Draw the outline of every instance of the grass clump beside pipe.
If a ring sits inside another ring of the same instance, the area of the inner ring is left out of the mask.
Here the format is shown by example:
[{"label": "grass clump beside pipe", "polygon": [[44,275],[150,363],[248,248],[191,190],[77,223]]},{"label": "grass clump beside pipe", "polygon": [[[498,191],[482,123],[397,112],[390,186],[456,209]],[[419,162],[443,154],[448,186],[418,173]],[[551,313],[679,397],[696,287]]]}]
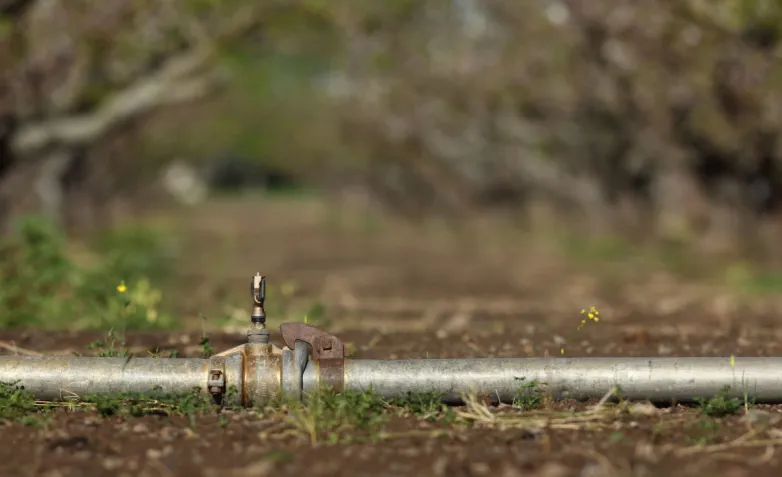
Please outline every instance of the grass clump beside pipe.
[{"label": "grass clump beside pipe", "polygon": [[539,408],[543,403],[543,393],[539,388],[539,384],[536,380],[526,381],[526,377],[516,378],[516,379],[521,382],[513,400],[513,406],[522,410],[530,410]]},{"label": "grass clump beside pipe", "polygon": [[148,416],[175,417],[185,417],[190,427],[195,426],[197,416],[219,413],[220,409],[210,397],[197,389],[177,395],[171,395],[154,392],[143,394],[124,393],[113,395],[99,395],[74,397],[60,402],[40,401],[35,399],[34,395],[15,383],[0,383],[0,421],[21,423],[27,425],[44,425],[55,412],[94,412],[104,418],[117,418],[124,419]]},{"label": "grass clump beside pipe", "polygon": [[[304,403],[291,403],[286,406],[286,421],[295,428],[305,433],[313,444],[321,442],[334,444],[363,439],[373,440],[377,433],[387,421],[385,413],[386,403],[372,392],[345,391],[338,393],[328,390],[322,390],[306,396]],[[356,435],[357,431],[365,431],[360,435]]]},{"label": "grass clump beside pipe", "polygon": [[0,239],[0,326],[7,328],[66,328],[71,330],[88,329],[144,329],[169,328],[177,323],[162,308],[162,296],[157,286],[170,270],[173,257],[168,246],[157,231],[141,228],[129,228],[104,234],[90,249],[75,253],[63,232],[48,220],[35,216],[27,216],[18,221],[12,233]]},{"label": "grass clump beside pipe", "polygon": [[[441,402],[441,397],[435,393],[410,393],[388,401],[370,390],[362,391],[347,390],[342,392],[336,392],[329,390],[320,390],[306,396],[303,402],[289,401],[270,403],[260,412],[265,415],[273,416],[282,414],[283,420],[294,433],[302,435],[312,444],[343,444],[363,442],[375,442],[400,435],[388,429],[389,425],[400,419],[412,418],[430,424],[435,423],[450,425],[460,422],[454,410]],[[432,431],[426,431],[422,434],[429,435]],[[412,435],[409,431],[404,435]]]},{"label": "grass clump beside pipe", "polygon": [[699,398],[695,400],[699,405],[701,413],[705,416],[712,417],[722,417],[734,414],[744,405],[739,399],[727,397],[729,388],[725,388],[718,394],[708,399]]},{"label": "grass clump beside pipe", "polygon": [[103,417],[114,417],[129,418],[153,415],[169,417],[170,416],[179,416],[187,418],[190,427],[194,427],[196,417],[209,413],[216,413],[219,409],[212,398],[196,389],[179,395],[168,395],[153,393],[145,395],[131,394],[87,396],[77,401],[77,405],[82,405],[95,410]]}]

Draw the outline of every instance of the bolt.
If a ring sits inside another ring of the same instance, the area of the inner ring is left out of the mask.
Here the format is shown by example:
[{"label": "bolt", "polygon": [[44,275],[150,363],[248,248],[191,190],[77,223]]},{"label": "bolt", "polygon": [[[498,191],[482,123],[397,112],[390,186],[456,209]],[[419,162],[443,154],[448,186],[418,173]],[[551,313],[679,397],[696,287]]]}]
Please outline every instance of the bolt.
[{"label": "bolt", "polygon": [[330,339],[325,339],[321,341],[322,347],[322,349],[327,351],[332,349],[333,345],[332,340]]},{"label": "bolt", "polygon": [[218,370],[211,370],[210,372],[209,385],[210,383],[209,390],[210,394],[221,394],[222,390],[222,386],[214,384],[222,382],[223,376],[222,371]]}]

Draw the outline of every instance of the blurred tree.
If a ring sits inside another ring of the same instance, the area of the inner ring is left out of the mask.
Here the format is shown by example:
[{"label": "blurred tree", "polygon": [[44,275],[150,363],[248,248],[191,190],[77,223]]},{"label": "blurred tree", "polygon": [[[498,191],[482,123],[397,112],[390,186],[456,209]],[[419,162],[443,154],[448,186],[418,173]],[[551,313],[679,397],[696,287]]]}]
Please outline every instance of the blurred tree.
[{"label": "blurred tree", "polygon": [[135,149],[126,149],[141,121],[161,107],[203,99],[226,82],[218,60],[221,49],[257,28],[261,9],[255,2],[223,0],[175,0],[155,1],[109,0],[98,2],[83,0],[6,0],[0,4],[0,191],[0,218],[4,219],[16,209],[40,208],[53,219],[63,220],[64,204],[76,189],[94,191],[93,204],[102,203],[133,177]]},{"label": "blurred tree", "polygon": [[[168,154],[217,154],[227,150],[270,161],[317,184],[340,186],[349,176],[394,210],[409,214],[439,213],[461,218],[495,208],[525,212],[542,203],[572,222],[585,222],[600,230],[628,230],[643,236],[708,243],[745,241],[755,248],[761,236],[772,249],[782,235],[782,90],[781,3],[773,0],[529,0],[400,0],[396,1],[302,0],[255,2],[248,0],[167,0],[163,1],[3,0],[0,41],[0,215],[31,198],[55,214],[80,190],[93,189],[100,205],[127,178],[139,174],[139,160],[125,153],[143,128],[157,133],[155,144]],[[156,122],[148,113],[184,100],[199,105]],[[212,94],[225,84],[218,101]]]}]

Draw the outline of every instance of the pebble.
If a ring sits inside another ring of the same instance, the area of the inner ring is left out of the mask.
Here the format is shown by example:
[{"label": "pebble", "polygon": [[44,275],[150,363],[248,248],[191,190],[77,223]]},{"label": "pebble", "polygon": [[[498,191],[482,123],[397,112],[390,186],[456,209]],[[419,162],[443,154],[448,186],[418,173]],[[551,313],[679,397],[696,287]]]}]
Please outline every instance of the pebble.
[{"label": "pebble", "polygon": [[400,454],[406,457],[417,457],[421,455],[422,451],[415,447],[410,447],[412,448],[407,448],[401,449],[397,452]]},{"label": "pebble", "polygon": [[149,432],[149,428],[144,424],[143,423],[139,423],[135,425],[134,425],[132,429],[133,433],[145,433]]},{"label": "pebble", "polygon": [[448,464],[448,459],[445,457],[440,457],[434,462],[432,472],[433,477],[442,477],[446,475]]},{"label": "pebble", "polygon": [[121,468],[125,466],[124,459],[117,457],[108,457],[102,460],[102,464],[103,468],[110,471],[116,470]]},{"label": "pebble", "polygon": [[157,449],[151,448],[146,451],[147,458],[152,459],[159,459],[166,456],[170,455],[173,451],[173,446],[167,445],[161,449]]},{"label": "pebble", "polygon": [[660,411],[657,407],[650,403],[639,402],[631,404],[628,409],[631,414],[636,415],[640,415],[651,416],[659,414]]},{"label": "pebble", "polygon": [[481,462],[470,463],[470,470],[472,474],[477,476],[488,475],[491,470],[488,464]]},{"label": "pebble", "polygon": [[505,463],[499,473],[499,477],[522,477],[524,474],[518,469],[514,467],[509,464]]},{"label": "pebble", "polygon": [[548,462],[541,467],[538,475],[542,477],[565,477],[570,475],[571,473],[570,469],[562,464],[557,463],[553,462]]}]

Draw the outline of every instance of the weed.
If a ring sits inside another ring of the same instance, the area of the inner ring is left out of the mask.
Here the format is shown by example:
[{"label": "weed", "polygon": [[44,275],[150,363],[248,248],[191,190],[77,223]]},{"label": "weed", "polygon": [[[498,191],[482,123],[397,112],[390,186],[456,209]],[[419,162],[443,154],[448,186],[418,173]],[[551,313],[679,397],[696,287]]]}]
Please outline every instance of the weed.
[{"label": "weed", "polygon": [[317,303],[312,304],[306,312],[304,316],[304,322],[309,324],[313,326],[327,326],[328,324],[327,316],[326,312],[326,308],[324,304],[320,302],[315,302]]},{"label": "weed", "polygon": [[[577,333],[578,332],[582,331],[585,325],[590,321],[596,324],[600,322],[600,313],[595,306],[591,306],[588,310],[586,309],[581,309],[580,313],[582,317],[579,324],[576,329]],[[560,346],[560,354],[563,355],[565,354],[564,344]]]},{"label": "weed", "polygon": [[538,387],[539,383],[535,380],[524,382],[526,378],[522,377],[520,378],[514,378],[519,381],[522,381],[516,394],[513,399],[512,405],[523,410],[529,410],[538,408],[542,403],[542,397]]},{"label": "weed", "polygon": [[720,424],[718,421],[708,416],[704,415],[696,422],[688,425],[684,428],[687,434],[687,441],[695,445],[706,445],[714,442],[719,437]]},{"label": "weed", "polygon": [[441,419],[447,423],[451,422],[457,417],[450,407],[442,403],[442,395],[436,392],[418,393],[408,392],[403,396],[395,398],[389,401],[389,405],[397,407],[410,414],[431,421],[435,421]]},{"label": "weed", "polygon": [[699,403],[701,414],[705,416],[714,417],[721,417],[735,413],[742,407],[742,403],[739,399],[726,397],[730,387],[726,387],[719,393],[715,396],[707,400],[700,398],[695,401]]},{"label": "weed", "polygon": [[0,383],[0,420],[5,421],[19,422],[28,425],[34,425],[41,422],[39,411],[44,409],[37,405],[34,396],[23,388],[15,383]]},{"label": "weed", "polygon": [[212,348],[208,335],[203,334],[199,344],[201,346],[203,355],[206,359],[210,357],[214,354],[213,346]]},{"label": "weed", "polygon": [[140,417],[152,415],[165,416],[183,416],[187,418],[191,427],[195,425],[195,418],[200,415],[217,409],[211,397],[204,394],[197,389],[181,394],[166,394],[155,392],[144,394],[138,394],[122,393],[118,394],[85,396],[78,401],[79,405],[87,409],[92,409],[96,411],[103,417]]},{"label": "weed", "polygon": [[139,417],[152,415],[165,416],[182,416],[187,418],[190,425],[194,426],[196,417],[205,413],[218,410],[211,397],[195,389],[189,392],[173,395],[154,392],[147,394],[106,394],[87,396],[63,402],[37,402],[33,394],[13,383],[0,383],[0,421],[18,422],[27,425],[35,425],[44,422],[50,411],[57,409],[68,411],[94,411],[103,417]]},{"label": "weed", "polygon": [[294,458],[294,454],[286,451],[280,450],[275,450],[277,451],[272,451],[265,455],[261,460],[272,462],[291,462]]},{"label": "weed", "polygon": [[[146,241],[136,241],[107,239],[104,244],[105,250],[87,265],[76,261],[68,252],[68,244],[64,233],[47,220],[36,216],[27,216],[19,220],[13,233],[0,239],[0,325],[6,328],[23,327],[56,328],[66,326],[71,329],[115,328],[119,329],[168,327],[174,323],[172,318],[160,312],[161,296],[148,277],[159,272],[159,265],[167,263],[156,254],[151,232]],[[149,262],[142,263],[141,257],[150,254]]]},{"label": "weed", "polygon": [[293,403],[289,409],[287,419],[296,428],[307,434],[312,443],[324,442],[333,443],[344,442],[351,439],[346,431],[363,431],[371,441],[386,421],[384,413],[388,405],[378,396],[372,392],[346,391],[340,393],[324,390],[307,395],[304,404]]},{"label": "weed", "polygon": [[87,345],[87,349],[94,352],[99,357],[128,357],[129,353],[126,347],[124,340],[116,335],[113,330],[108,332],[104,339],[95,341]]},{"label": "weed", "polygon": [[[150,357],[155,358],[162,358],[165,352],[166,351],[161,350],[157,348],[153,351],[147,351]],[[178,355],[178,350],[171,350],[166,353],[169,355],[165,357],[172,358],[176,358]]]},{"label": "weed", "polygon": [[617,431],[610,433],[609,440],[613,443],[619,443],[625,440],[626,436],[622,433]]},{"label": "weed", "polygon": [[96,239],[93,244],[93,249],[104,257],[102,264],[103,270],[114,276],[119,276],[130,282],[135,282],[154,277],[160,282],[168,278],[172,269],[171,262],[175,257],[174,248],[167,240],[163,240],[164,234],[155,229],[140,227],[126,227],[107,232]]}]

